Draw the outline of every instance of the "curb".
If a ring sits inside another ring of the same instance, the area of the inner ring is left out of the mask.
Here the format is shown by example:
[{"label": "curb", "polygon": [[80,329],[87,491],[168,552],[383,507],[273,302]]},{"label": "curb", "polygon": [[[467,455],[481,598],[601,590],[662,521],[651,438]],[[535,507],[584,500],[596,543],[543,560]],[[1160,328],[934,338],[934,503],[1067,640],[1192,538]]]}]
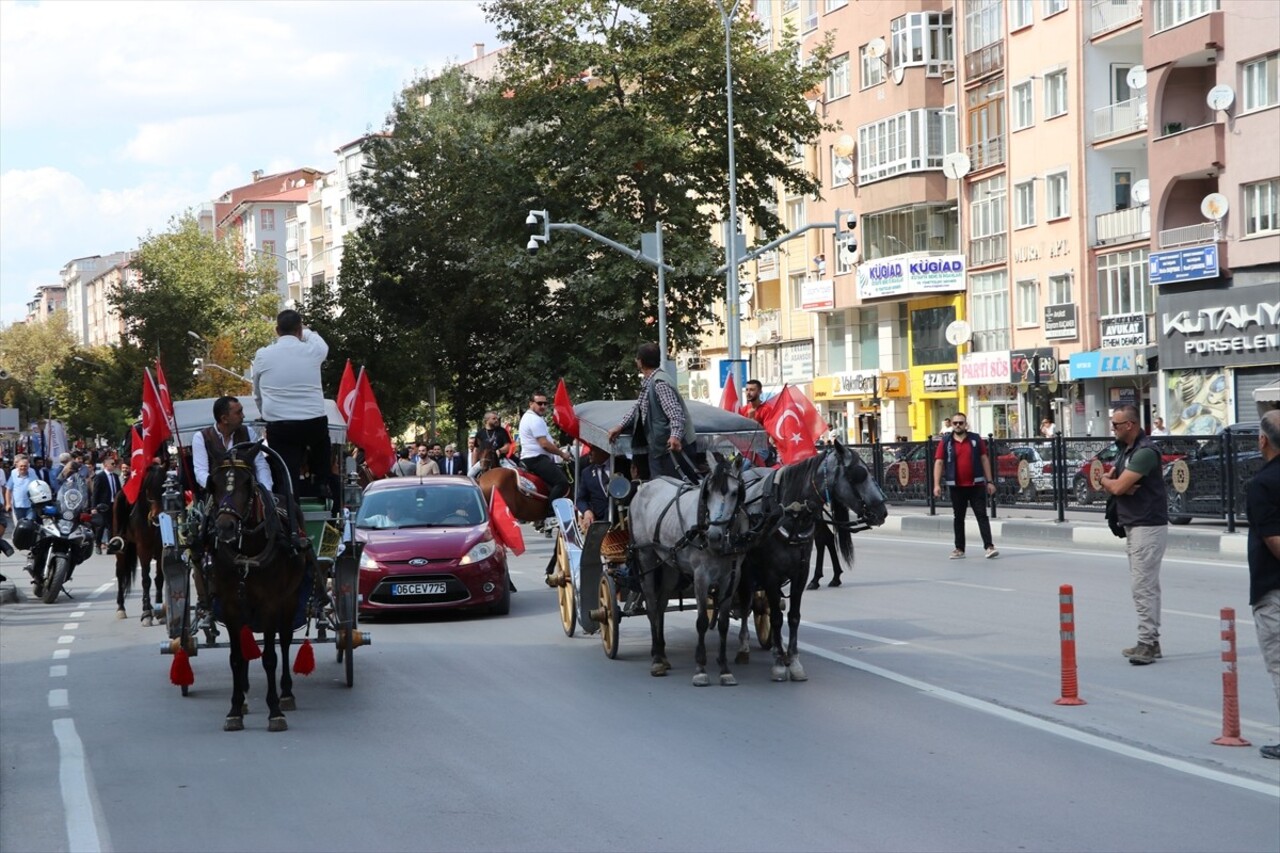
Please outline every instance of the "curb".
[{"label": "curb", "polygon": [[19,603],[16,585],[11,582],[0,583],[0,605],[12,603]]},{"label": "curb", "polygon": [[[998,548],[1001,543],[1071,549],[1112,551],[1125,554],[1125,541],[1115,536],[1103,525],[1069,521],[1060,523],[1051,521],[991,519],[991,529]],[[1215,557],[1244,562],[1247,554],[1247,534],[1186,531],[1170,526],[1167,553],[1196,557]],[[890,516],[878,530],[915,537],[953,542],[953,521],[951,515],[893,514],[891,507]],[[970,515],[966,520],[966,539],[981,542],[976,522]]]}]

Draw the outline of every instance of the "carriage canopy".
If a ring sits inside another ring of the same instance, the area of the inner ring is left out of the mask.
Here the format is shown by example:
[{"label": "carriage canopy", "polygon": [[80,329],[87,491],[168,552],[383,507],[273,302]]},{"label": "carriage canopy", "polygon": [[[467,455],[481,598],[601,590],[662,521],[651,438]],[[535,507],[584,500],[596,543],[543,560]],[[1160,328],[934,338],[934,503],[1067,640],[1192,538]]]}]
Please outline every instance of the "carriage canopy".
[{"label": "carriage canopy", "polygon": [[[753,419],[697,401],[686,401],[701,448],[708,452],[715,451],[725,455],[754,453],[763,454],[768,451],[768,436],[761,426]],[[609,448],[608,432],[621,421],[634,405],[636,401],[584,401],[574,407],[580,426],[579,437],[588,445]],[[631,436],[623,433],[612,447],[614,454],[631,454]]]},{"label": "carriage canopy", "polygon": [[[173,402],[175,417],[183,446],[190,446],[195,434],[206,427],[214,425],[213,406],[216,398],[200,398]],[[346,423],[339,412],[336,401],[326,399],[325,403],[331,441],[338,445],[344,444],[346,437]],[[250,424],[261,418],[252,394],[237,397],[243,407],[245,423]]]}]

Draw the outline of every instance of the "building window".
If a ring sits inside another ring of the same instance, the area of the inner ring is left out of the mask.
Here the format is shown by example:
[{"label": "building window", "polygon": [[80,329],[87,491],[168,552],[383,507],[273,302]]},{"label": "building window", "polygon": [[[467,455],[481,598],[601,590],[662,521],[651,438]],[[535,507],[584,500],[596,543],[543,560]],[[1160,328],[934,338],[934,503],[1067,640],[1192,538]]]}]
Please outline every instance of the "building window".
[{"label": "building window", "polygon": [[264,240],[262,243],[262,253],[270,257],[277,255],[276,248],[276,241],[272,240]]},{"label": "building window", "polygon": [[910,315],[912,365],[948,364],[957,362],[957,351],[955,346],[945,340],[945,328],[956,319],[956,309],[952,304],[938,307],[911,310]]},{"label": "building window", "polygon": [[1068,175],[1066,171],[1046,175],[1046,219],[1050,221],[1056,219],[1064,218],[1070,216],[1069,199]]},{"label": "building window", "polygon": [[1029,279],[1016,282],[1017,299],[1016,306],[1018,327],[1031,327],[1039,325],[1039,285],[1037,279]]},{"label": "building window", "polygon": [[806,201],[804,197],[800,196],[787,199],[785,212],[786,216],[786,225],[788,232],[796,230],[803,227],[807,224],[806,217]]},{"label": "building window", "polygon": [[1004,0],[970,0],[965,6],[965,50],[972,52],[999,41],[1003,35],[1003,24]]},{"label": "building window", "polygon": [[1036,205],[1034,180],[1030,180],[1015,185],[1015,203],[1014,212],[1015,228],[1024,228],[1036,225]]},{"label": "building window", "polygon": [[1152,5],[1155,32],[1158,32],[1178,26],[1196,18],[1206,15],[1220,8],[1220,0],[1153,0]]},{"label": "building window", "polygon": [[849,55],[845,53],[830,60],[829,73],[826,83],[826,100],[830,101],[847,96],[850,92],[850,72]]},{"label": "building window", "polygon": [[994,272],[971,275],[969,280],[971,315],[970,319],[973,329],[972,352],[1009,350],[1009,336],[1007,271],[1000,270]]},{"label": "building window", "polygon": [[846,6],[849,0],[825,0],[825,13],[830,13]]},{"label": "building window", "polygon": [[1032,25],[1034,19],[1033,0],[1010,0],[1009,9],[1009,26],[1011,31],[1017,30]]},{"label": "building window", "polygon": [[1004,77],[998,77],[969,91],[966,96],[968,110],[969,138],[968,152],[974,171],[1005,163]]},{"label": "building window", "polygon": [[999,262],[1007,259],[1007,225],[1006,218],[1007,188],[1005,175],[997,175],[982,181],[974,183],[972,187],[969,215],[970,231],[971,236],[969,258],[971,265],[980,265]]},{"label": "building window", "polygon": [[817,29],[818,23],[818,0],[803,0],[802,27],[801,29],[802,33],[807,33]]},{"label": "building window", "polygon": [[861,185],[902,173],[941,168],[943,156],[951,150],[949,146],[954,138],[953,115],[939,108],[905,112],[859,128],[858,159],[858,181]]},{"label": "building window", "polygon": [[1073,303],[1071,284],[1072,284],[1072,277],[1070,273],[1050,276],[1048,280],[1049,284],[1049,300],[1048,304],[1053,305],[1069,304]]},{"label": "building window", "polygon": [[783,0],[782,10],[784,14],[788,12],[796,10],[799,6],[799,0]]},{"label": "building window", "polygon": [[1067,10],[1068,5],[1068,0],[1043,0],[1043,17],[1046,18]]},{"label": "building window", "polygon": [[1029,80],[1023,83],[1016,85],[1012,88],[1012,108],[1013,130],[1017,131],[1032,126],[1034,122],[1033,82]]},{"label": "building window", "polygon": [[858,338],[856,351],[858,362],[855,369],[877,369],[880,365],[879,328],[879,310],[875,307],[859,309],[857,327]]},{"label": "building window", "polygon": [[1067,95],[1067,78],[1066,69],[1045,74],[1044,80],[1045,118],[1053,118],[1065,114],[1068,108]]},{"label": "building window", "polygon": [[957,252],[959,247],[955,208],[945,204],[918,204],[865,215],[859,224],[863,255],[870,259],[914,253],[940,254]]},{"label": "building window", "polygon": [[954,67],[954,46],[952,18],[950,13],[934,12],[930,13],[913,13],[894,19],[890,26],[891,46],[891,63],[893,67],[926,66],[929,74],[936,75],[947,69]]},{"label": "building window", "polygon": [[259,229],[265,231],[275,231],[275,213],[274,209],[268,208],[264,208],[259,211]]},{"label": "building window", "polygon": [[1245,185],[1241,188],[1244,201],[1243,205],[1245,216],[1245,236],[1249,237],[1280,232],[1280,224],[1277,219],[1278,209],[1278,195],[1280,195],[1280,178],[1268,181]]},{"label": "building window", "polygon": [[1280,53],[1274,53],[1243,65],[1242,107],[1245,112],[1274,106],[1280,103],[1280,88],[1277,84],[1277,68],[1280,58]]},{"label": "building window", "polygon": [[867,52],[867,44],[859,48],[861,71],[860,88],[865,89],[883,83],[885,78],[885,66],[882,58],[873,58]]},{"label": "building window", "polygon": [[1107,316],[1116,314],[1151,313],[1154,301],[1150,294],[1148,262],[1149,249],[1141,248],[1127,251],[1098,256],[1098,280],[1101,316]]},{"label": "building window", "polygon": [[[808,272],[799,272],[789,274],[790,307],[794,310],[798,310],[802,303],[803,289],[803,285],[809,278]],[[783,337],[787,337],[784,333]]]}]

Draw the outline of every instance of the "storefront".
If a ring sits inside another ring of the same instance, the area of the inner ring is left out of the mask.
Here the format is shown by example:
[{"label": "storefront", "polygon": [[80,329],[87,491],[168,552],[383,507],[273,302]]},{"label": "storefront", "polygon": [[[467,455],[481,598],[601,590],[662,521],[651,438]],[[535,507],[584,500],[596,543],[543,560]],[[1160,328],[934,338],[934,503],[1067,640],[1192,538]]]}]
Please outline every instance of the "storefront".
[{"label": "storefront", "polygon": [[1120,405],[1130,404],[1138,407],[1143,425],[1149,428],[1154,418],[1160,414],[1153,398],[1156,390],[1155,376],[1148,371],[1150,358],[1146,347],[1131,346],[1072,354],[1069,363],[1069,378],[1082,390],[1083,410],[1086,415],[1086,422],[1080,434],[1105,438],[1108,427],[1105,420],[1111,410]]},{"label": "storefront", "polygon": [[907,371],[864,370],[845,372],[817,377],[813,380],[813,399],[828,422],[834,425],[846,441],[853,443],[869,443],[895,440],[897,436],[907,434],[907,400],[909,393],[909,381]]},{"label": "storefront", "polygon": [[1027,438],[1039,435],[1040,422],[1047,417],[1056,423],[1059,415],[1054,401],[1059,398],[1060,387],[1057,351],[1054,346],[1012,351],[1009,355],[1009,383],[1017,386],[1019,406],[1011,413],[1008,427],[1010,436]]}]

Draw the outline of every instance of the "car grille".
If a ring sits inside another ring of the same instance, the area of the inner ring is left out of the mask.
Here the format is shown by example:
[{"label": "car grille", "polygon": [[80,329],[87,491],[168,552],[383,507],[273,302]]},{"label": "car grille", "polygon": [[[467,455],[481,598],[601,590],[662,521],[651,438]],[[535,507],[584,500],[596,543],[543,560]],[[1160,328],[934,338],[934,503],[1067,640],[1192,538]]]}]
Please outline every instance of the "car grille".
[{"label": "car grille", "polygon": [[[393,576],[383,579],[368,596],[368,600],[373,603],[393,605],[430,604],[444,604],[465,601],[471,597],[471,592],[463,582],[452,574],[425,574],[417,575],[407,574]],[[446,586],[445,593],[440,595],[392,596],[391,584],[444,582]]]}]

